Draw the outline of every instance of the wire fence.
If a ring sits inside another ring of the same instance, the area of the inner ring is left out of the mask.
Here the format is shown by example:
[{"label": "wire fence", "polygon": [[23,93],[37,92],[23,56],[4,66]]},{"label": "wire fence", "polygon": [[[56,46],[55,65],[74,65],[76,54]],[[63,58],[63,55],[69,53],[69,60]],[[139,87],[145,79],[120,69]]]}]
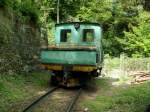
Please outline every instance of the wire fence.
[{"label": "wire fence", "polygon": [[117,77],[127,76],[131,75],[136,72],[149,72],[150,70],[150,58],[131,58],[124,55],[121,55],[120,58],[111,58],[108,56],[105,57],[104,64],[103,74],[106,76],[110,77],[119,78]]}]

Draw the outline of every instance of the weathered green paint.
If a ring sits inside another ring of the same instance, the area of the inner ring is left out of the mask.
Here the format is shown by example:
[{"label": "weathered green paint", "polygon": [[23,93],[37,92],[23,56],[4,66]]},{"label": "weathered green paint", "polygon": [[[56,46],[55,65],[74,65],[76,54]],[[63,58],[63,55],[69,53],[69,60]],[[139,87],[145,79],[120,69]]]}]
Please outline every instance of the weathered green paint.
[{"label": "weathered green paint", "polygon": [[74,64],[77,65],[96,65],[96,52],[94,51],[90,52],[92,51],[89,52],[87,51],[42,51],[42,55],[41,58],[43,63],[47,63],[62,64],[67,64],[71,65],[69,64],[74,65]]},{"label": "weathered green paint", "polygon": [[[82,24],[81,22],[80,27],[80,28],[76,30],[74,26],[74,24],[66,24],[60,25],[56,27],[55,36],[56,45],[58,46],[62,44],[68,44],[66,45],[70,44],[81,45],[85,46],[83,45],[89,45],[87,46],[92,45],[94,45],[98,47],[100,47],[101,41],[101,34],[102,30],[100,26],[98,25],[86,24]],[[82,41],[83,35],[83,29],[93,29],[94,31],[94,42],[84,42]],[[62,29],[71,29],[71,43],[65,42],[60,42],[60,33]]]},{"label": "weathered green paint", "polygon": [[[97,51],[73,51],[75,50],[70,51],[66,51],[48,50],[50,51],[43,50],[41,53],[41,59],[42,63],[47,63],[52,64],[50,63],[67,64],[72,64],[89,65],[93,65],[98,66],[96,65],[101,65],[103,58],[103,54],[101,40],[102,36],[101,36],[102,31],[101,27],[97,24],[79,23],[80,25],[79,29],[76,30],[74,26],[75,23],[65,23],[67,24],[62,24],[56,25],[55,34],[55,40],[56,46],[61,48],[62,45],[65,46],[69,47],[71,45],[78,46],[85,46],[89,47],[92,46],[96,46]],[[84,42],[82,41],[83,35],[83,29],[93,29],[94,31],[94,41],[92,42]],[[62,29],[70,29],[71,31],[71,42],[60,42],[60,33]],[[96,62],[97,57],[98,55],[98,62]]]}]

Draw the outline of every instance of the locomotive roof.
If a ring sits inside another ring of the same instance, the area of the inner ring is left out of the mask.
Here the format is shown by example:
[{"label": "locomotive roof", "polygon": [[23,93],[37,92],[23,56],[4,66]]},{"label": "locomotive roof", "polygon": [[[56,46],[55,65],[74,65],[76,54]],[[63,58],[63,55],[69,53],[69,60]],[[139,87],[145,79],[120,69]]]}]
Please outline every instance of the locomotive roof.
[{"label": "locomotive roof", "polygon": [[68,22],[66,23],[60,23],[55,25],[55,26],[66,25],[78,24],[82,24],[83,26],[83,24],[88,25],[93,25],[100,26],[100,24],[99,23],[87,22]]}]

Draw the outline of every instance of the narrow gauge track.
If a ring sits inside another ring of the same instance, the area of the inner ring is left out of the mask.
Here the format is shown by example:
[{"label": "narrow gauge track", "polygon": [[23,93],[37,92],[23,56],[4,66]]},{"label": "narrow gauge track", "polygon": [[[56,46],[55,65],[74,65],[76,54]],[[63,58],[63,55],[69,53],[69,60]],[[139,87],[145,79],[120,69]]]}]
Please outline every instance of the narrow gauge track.
[{"label": "narrow gauge track", "polygon": [[31,112],[31,109],[35,106],[43,99],[47,96],[51,94],[59,88],[59,87],[60,86],[56,87],[50,90],[46,93],[40,97],[28,106],[22,111],[24,112]]},{"label": "narrow gauge track", "polygon": [[[40,97],[28,106],[22,111],[25,112],[32,112],[32,108],[35,107],[36,107],[37,104],[42,101],[42,99],[46,98],[45,97],[50,95],[54,92],[59,88],[61,87],[58,87],[60,86],[56,87],[50,90],[46,93]],[[67,106],[66,110],[63,112],[72,112],[73,108],[76,103],[76,102],[78,99],[81,93],[82,89],[81,87],[80,89],[78,89],[77,93],[75,95],[72,99]]]},{"label": "narrow gauge track", "polygon": [[65,112],[72,112],[74,106],[80,95],[82,90],[82,88],[80,88],[75,96],[69,104]]}]

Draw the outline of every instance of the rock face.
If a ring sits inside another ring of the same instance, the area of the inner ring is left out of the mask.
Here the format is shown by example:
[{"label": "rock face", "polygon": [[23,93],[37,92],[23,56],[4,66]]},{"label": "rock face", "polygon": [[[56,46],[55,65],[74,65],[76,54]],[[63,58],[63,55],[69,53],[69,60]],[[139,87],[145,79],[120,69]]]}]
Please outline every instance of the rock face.
[{"label": "rock face", "polygon": [[38,27],[36,27],[32,21],[22,21],[22,18],[21,18],[15,14],[12,10],[4,9],[5,8],[0,8],[0,50],[0,73],[10,73],[10,74],[18,72],[27,72],[34,68],[34,66],[36,63],[38,59],[39,48],[40,44],[40,32]]}]

